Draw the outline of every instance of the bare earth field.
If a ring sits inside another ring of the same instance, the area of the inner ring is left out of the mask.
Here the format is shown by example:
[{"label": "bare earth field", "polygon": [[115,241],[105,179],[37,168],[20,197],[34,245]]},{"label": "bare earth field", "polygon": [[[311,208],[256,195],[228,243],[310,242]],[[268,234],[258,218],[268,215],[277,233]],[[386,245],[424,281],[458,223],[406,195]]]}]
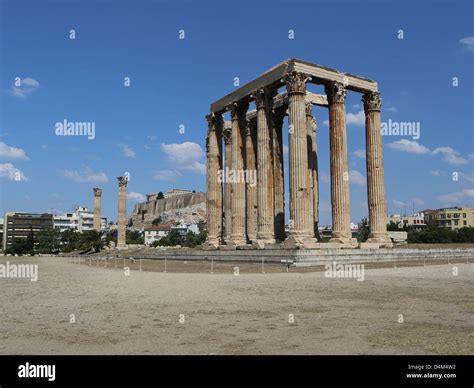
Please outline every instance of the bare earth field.
[{"label": "bare earth field", "polygon": [[[0,278],[0,354],[474,354],[474,265],[462,263],[411,267],[366,269],[364,282],[353,279],[326,278],[323,272],[285,272],[279,268],[265,267],[265,274],[241,270],[239,277],[232,274],[234,265],[218,268],[214,274],[139,271],[135,262],[128,277],[123,269],[107,268],[69,263],[65,258],[43,257],[1,257],[0,263],[39,263],[39,280]],[[458,276],[453,276],[453,267],[458,267]],[[75,316],[75,323],[70,323],[71,313]],[[403,314],[403,323],[399,323],[399,314]]]}]

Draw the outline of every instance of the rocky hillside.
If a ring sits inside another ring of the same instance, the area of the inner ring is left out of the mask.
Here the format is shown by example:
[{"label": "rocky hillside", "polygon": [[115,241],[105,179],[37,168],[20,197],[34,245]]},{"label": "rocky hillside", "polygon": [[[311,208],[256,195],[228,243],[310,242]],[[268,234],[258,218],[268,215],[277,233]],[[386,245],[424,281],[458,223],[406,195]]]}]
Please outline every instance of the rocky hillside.
[{"label": "rocky hillside", "polygon": [[195,223],[206,220],[206,194],[203,192],[188,194],[184,194],[168,198],[161,199],[157,199],[155,195],[149,195],[146,202],[135,204],[132,217],[132,225],[137,228],[150,225],[154,219],[161,217],[164,222],[182,221],[186,223]]}]

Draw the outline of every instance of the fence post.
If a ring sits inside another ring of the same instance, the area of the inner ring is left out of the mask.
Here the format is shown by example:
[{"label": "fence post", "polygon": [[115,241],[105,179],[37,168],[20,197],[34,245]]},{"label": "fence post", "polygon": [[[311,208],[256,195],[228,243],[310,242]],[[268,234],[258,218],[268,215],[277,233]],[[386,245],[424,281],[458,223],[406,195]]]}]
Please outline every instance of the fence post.
[{"label": "fence post", "polygon": [[140,264],[139,271],[142,271],[142,259],[140,259]]}]

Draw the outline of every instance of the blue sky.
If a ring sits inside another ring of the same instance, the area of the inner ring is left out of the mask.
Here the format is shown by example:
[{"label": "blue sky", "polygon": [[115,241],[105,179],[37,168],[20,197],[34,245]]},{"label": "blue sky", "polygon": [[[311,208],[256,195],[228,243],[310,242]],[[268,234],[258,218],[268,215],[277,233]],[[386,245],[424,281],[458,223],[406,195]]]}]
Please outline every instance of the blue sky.
[{"label": "blue sky", "polygon": [[[286,58],[298,58],[377,80],[383,100],[382,122],[414,122],[420,124],[420,136],[383,136],[387,202],[390,213],[418,210],[451,205],[474,205],[474,174],[473,61],[474,51],[473,6],[471,1],[324,2],[304,1],[200,2],[199,7],[192,1],[44,1],[0,0],[0,174],[1,194],[0,211],[71,211],[74,205],[93,206],[92,186],[103,187],[103,213],[115,222],[117,210],[117,176],[130,172],[128,211],[147,193],[175,187],[205,191],[205,141],[207,124],[204,118],[212,102],[235,89],[234,78],[238,76],[242,85]],[[347,99],[351,203],[351,221],[356,222],[367,214],[365,159],[361,158],[365,143],[359,94],[349,93]],[[329,146],[326,108],[313,110],[317,120],[322,224],[330,224]],[[55,123],[65,120],[95,123],[95,138],[55,136]],[[124,77],[130,77],[130,87],[124,86]],[[323,92],[321,87],[311,86],[310,91]],[[294,30],[294,39],[288,39],[288,30]],[[185,38],[179,39],[179,30],[184,30]],[[23,81],[15,87],[16,76]],[[453,77],[457,77],[458,86],[453,86]],[[403,39],[399,39],[399,30],[403,30]],[[72,28],[77,36],[70,39]]]}]

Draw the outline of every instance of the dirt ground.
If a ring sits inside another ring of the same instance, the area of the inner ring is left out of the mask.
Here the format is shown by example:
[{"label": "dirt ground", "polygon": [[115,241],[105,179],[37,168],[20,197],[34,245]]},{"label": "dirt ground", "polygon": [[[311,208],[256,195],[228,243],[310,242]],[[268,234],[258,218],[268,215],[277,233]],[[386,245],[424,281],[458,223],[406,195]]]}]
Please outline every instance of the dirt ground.
[{"label": "dirt ground", "polygon": [[[155,271],[139,271],[138,263],[132,264],[130,275],[110,262],[108,268],[87,263],[75,264],[64,258],[44,257],[1,257],[0,263],[38,263],[40,277],[36,283],[26,279],[0,278],[1,299],[0,310],[0,354],[474,354],[474,265],[463,263],[396,268],[366,269],[364,282],[346,278],[326,278],[324,272],[286,272],[285,268],[266,266],[264,274],[258,265],[251,271],[243,265],[238,276],[234,275],[234,265],[215,269],[215,273],[185,273]],[[457,267],[458,275],[453,276],[453,267]]]}]

